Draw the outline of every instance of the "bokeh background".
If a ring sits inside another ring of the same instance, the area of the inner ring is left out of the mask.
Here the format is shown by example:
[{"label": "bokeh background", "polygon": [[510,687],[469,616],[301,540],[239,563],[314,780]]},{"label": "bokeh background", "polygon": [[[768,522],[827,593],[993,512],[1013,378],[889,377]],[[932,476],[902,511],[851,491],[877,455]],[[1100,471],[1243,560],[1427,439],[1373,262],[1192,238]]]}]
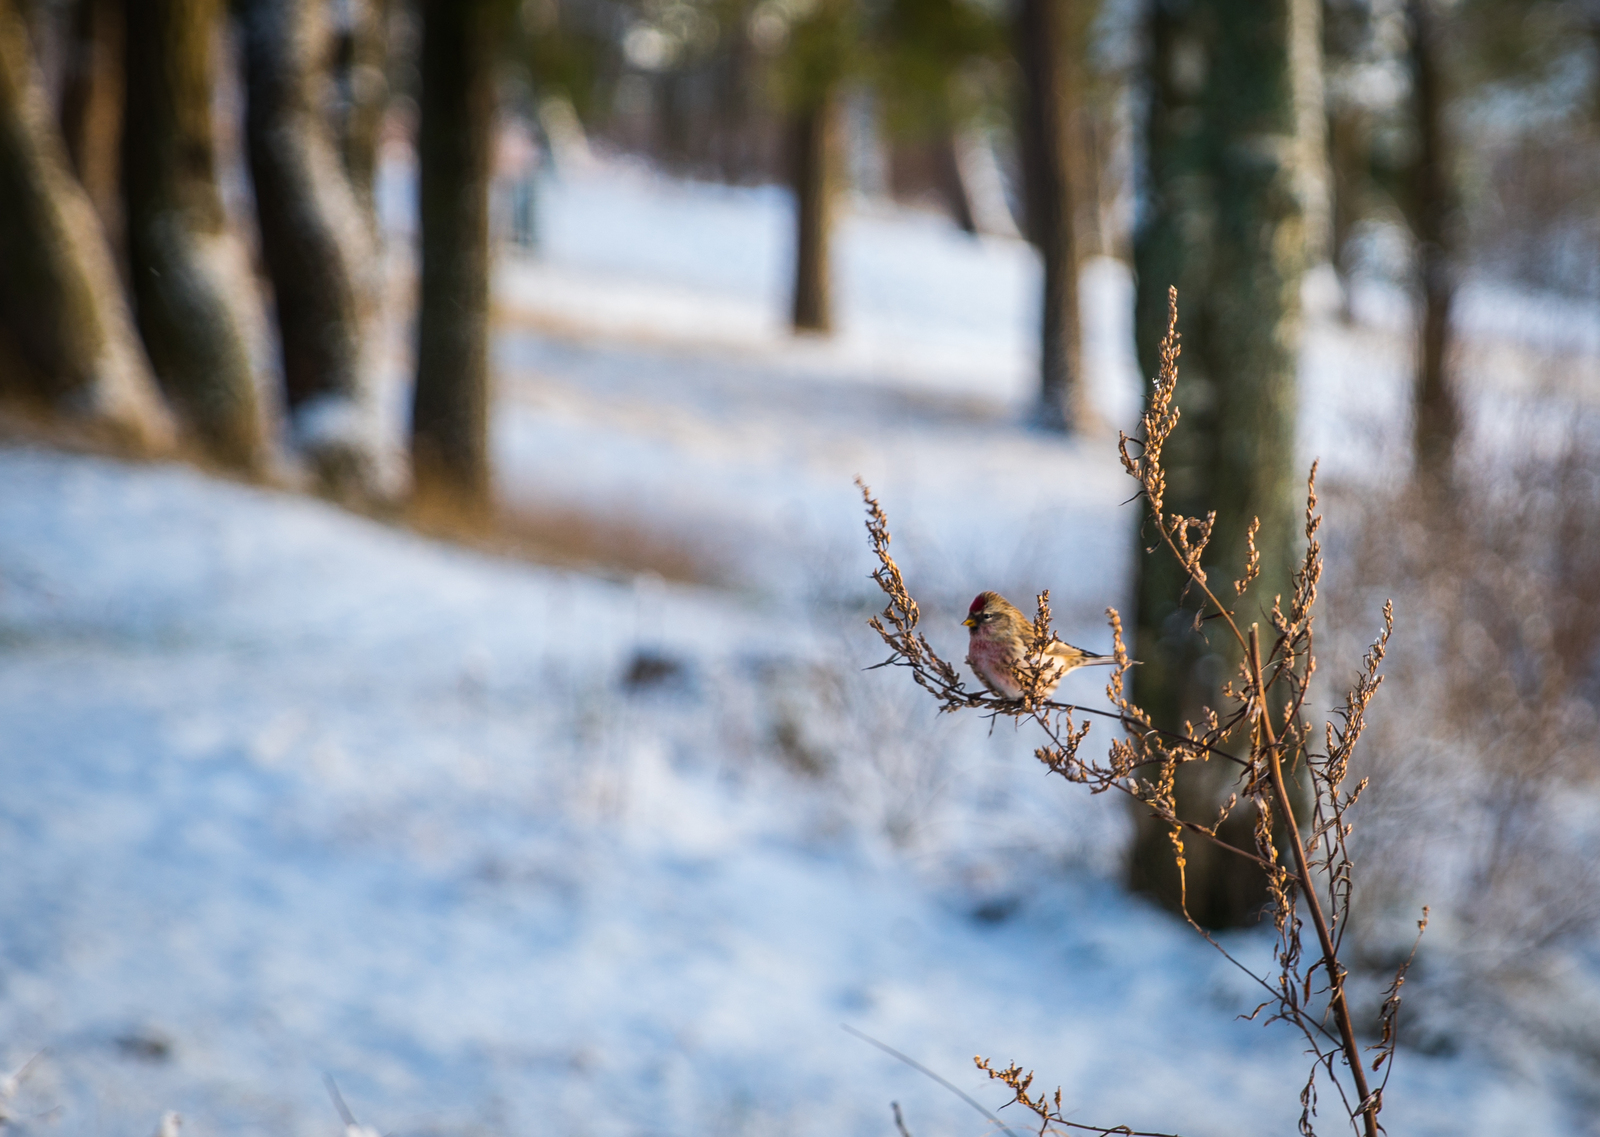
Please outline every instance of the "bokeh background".
[{"label": "bokeh background", "polygon": [[[1065,638],[1105,651],[1108,605],[1126,615],[1138,698],[1171,725],[1216,702],[1229,662],[1192,629],[1178,581],[1151,558],[1115,435],[1134,430],[1175,285],[1184,343],[1170,503],[1218,516],[1212,571],[1237,576],[1245,526],[1262,518],[1263,596],[1285,591],[1313,459],[1325,521],[1318,698],[1333,708],[1392,597],[1398,625],[1358,766],[1357,893],[1345,946],[1363,1030],[1429,906],[1383,1116],[1392,1134],[1600,1134],[1600,8],[1580,0],[325,0],[0,0],[0,1066],[0,1128],[74,1134],[226,1133],[880,1134],[953,1135],[994,1129],[962,1100],[839,1026],[881,1038],[998,1110],[1007,1097],[970,1064],[975,1053],[1037,1069],[1074,1119],[1194,1135],[1292,1132],[1308,1059],[1290,1029],[1245,1022],[1258,990],[1177,917],[1168,839],[1125,805],[1045,776],[1026,729],[937,714],[863,627],[879,606],[855,475],[881,498],[934,645],[959,660],[971,594],[992,587],[1023,606],[1048,587]],[[1238,958],[1271,967],[1258,882],[1191,849],[1190,908]],[[1196,777],[1183,794],[1207,818],[1231,787]],[[1102,678],[1080,671],[1062,692],[1094,703]]]}]

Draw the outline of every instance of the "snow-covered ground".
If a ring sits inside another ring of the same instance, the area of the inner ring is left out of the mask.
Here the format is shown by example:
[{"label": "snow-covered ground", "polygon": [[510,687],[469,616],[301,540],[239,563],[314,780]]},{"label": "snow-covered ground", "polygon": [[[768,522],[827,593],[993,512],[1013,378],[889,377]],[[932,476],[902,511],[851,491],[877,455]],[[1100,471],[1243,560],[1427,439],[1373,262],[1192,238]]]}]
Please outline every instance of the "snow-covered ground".
[{"label": "snow-covered ground", "polygon": [[[1025,594],[1047,584],[1084,619],[1121,597],[1128,514],[1112,439],[1136,424],[1142,388],[1131,339],[1132,280],[1122,263],[1092,260],[1083,281],[1088,386],[1101,433],[1069,442],[1027,428],[1034,412],[1038,261],[1021,241],[964,235],[938,216],[865,205],[845,215],[836,247],[837,335],[825,340],[789,336],[786,326],[791,221],[785,193],[674,182],[626,164],[543,183],[540,255],[504,254],[498,269],[498,462],[503,497],[530,507],[590,505],[655,533],[690,535],[713,575],[783,598],[846,589],[830,568],[856,541],[856,473],[884,494],[910,557],[927,559],[940,599],[964,602],[979,578]],[[1317,274],[1308,282],[1300,433],[1303,464],[1320,459],[1324,477],[1381,484],[1404,480],[1409,439],[1410,309],[1404,292],[1382,282],[1362,282],[1352,297],[1353,325],[1337,317],[1337,285]],[[1520,448],[1536,437],[1558,442],[1577,407],[1600,419],[1600,311],[1473,281],[1461,293],[1458,362],[1470,426],[1483,445]]]},{"label": "snow-covered ground", "polygon": [[[934,715],[900,674],[857,670],[878,657],[860,631],[870,568],[851,476],[861,472],[882,495],[935,641],[960,655],[955,612],[977,588],[1051,589],[1073,637],[1100,645],[1099,610],[1124,600],[1131,508],[1106,435],[1067,444],[1028,427],[1031,260],[1015,243],[966,240],[925,216],[858,211],[841,237],[841,333],[836,342],[792,344],[781,330],[785,202],[775,193],[687,186],[608,166],[548,188],[541,260],[503,259],[498,287],[496,458],[501,492],[514,508],[578,508],[694,549],[719,587],[609,579],[491,559],[352,517],[318,502],[210,480],[190,470],[0,448],[0,865],[0,1059],[15,1066],[42,1049],[13,1106],[29,1129],[139,1137],[176,1108],[193,1134],[328,1134],[338,1124],[321,1083],[331,1073],[360,1118],[386,1133],[890,1135],[894,1100],[917,1137],[986,1132],[990,1124],[936,1085],[839,1030],[845,1022],[911,1054],[996,1108],[1004,1099],[970,1065],[975,1053],[1036,1068],[1083,1120],[1198,1134],[1291,1133],[1307,1059],[1289,1032],[1236,1021],[1256,1000],[1206,944],[1108,882],[1125,834],[1121,806],[1042,775],[1025,735]],[[1590,1130],[1552,1086],[1478,1060],[1405,1052],[1387,1091],[1385,1118],[1393,1134],[1557,1134]],[[1382,325],[1343,338],[1324,320],[1307,401],[1312,445],[1350,439],[1380,399],[1370,389],[1353,412],[1333,390],[1375,359],[1398,375]],[[1106,262],[1091,269],[1096,401],[1108,425],[1128,422],[1137,388],[1126,335],[1127,276]],[[1237,951],[1259,958],[1266,943],[1240,935]]]},{"label": "snow-covered ground", "polygon": [[[1022,1060],[1061,1083],[1082,1117],[1216,1135],[1291,1130],[1304,1060],[1293,1037],[1234,1020],[1252,996],[1193,934],[1080,869],[1119,836],[1114,802],[1090,801],[1032,768],[1024,746],[964,724],[907,713],[920,761],[945,761],[941,831],[898,852],[860,801],[771,757],[767,704],[805,691],[767,691],[764,670],[800,688],[793,664],[829,646],[732,598],[688,589],[624,585],[481,558],[281,495],[210,481],[190,471],[14,450],[0,452],[0,722],[5,723],[7,790],[1,810],[0,1038],[13,1065],[44,1047],[19,1104],[62,1133],[139,1134],[174,1107],[198,1134],[332,1132],[320,1076],[332,1072],[360,1117],[386,1132],[884,1134],[896,1099],[918,1133],[982,1133],[987,1123],[935,1086],[838,1030],[846,1022],[913,1054],[997,1107],[970,1055]],[[1389,1093],[1394,1133],[1569,1132],[1558,1101],[1473,1064],[1405,1054]],[[684,669],[652,687],[622,681],[640,647]],[[855,771],[845,781],[892,794],[895,773]],[[852,680],[887,690],[903,680],[878,671]]]}]

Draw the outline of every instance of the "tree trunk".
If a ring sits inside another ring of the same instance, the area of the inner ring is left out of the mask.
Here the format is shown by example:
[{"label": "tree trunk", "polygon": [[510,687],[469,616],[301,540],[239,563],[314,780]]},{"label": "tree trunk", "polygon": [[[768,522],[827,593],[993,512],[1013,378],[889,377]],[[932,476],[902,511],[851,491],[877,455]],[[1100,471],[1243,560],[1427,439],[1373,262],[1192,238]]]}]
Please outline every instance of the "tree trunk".
[{"label": "tree trunk", "polygon": [[107,244],[88,197],[68,171],[66,154],[33,57],[25,23],[13,0],[0,0],[0,267],[0,391],[74,417],[114,443],[138,450],[161,450],[172,443],[172,428],[133,326]]},{"label": "tree trunk", "polygon": [[[1166,327],[1167,286],[1177,284],[1184,346],[1179,393],[1185,421],[1168,445],[1169,509],[1192,515],[1218,511],[1206,568],[1223,589],[1241,574],[1246,530],[1253,516],[1260,518],[1261,577],[1241,605],[1246,621],[1257,620],[1276,594],[1287,594],[1300,547],[1294,442],[1300,282],[1305,260],[1304,176],[1291,48],[1290,0],[1263,6],[1243,0],[1157,1],[1151,15],[1148,136],[1149,194],[1136,241],[1138,347],[1146,375],[1156,373],[1155,351]],[[1195,628],[1194,596],[1183,599],[1180,573],[1165,554],[1144,552],[1156,539],[1146,525],[1139,535],[1135,694],[1162,728],[1179,728],[1208,706],[1221,708],[1221,683],[1231,677],[1238,660]],[[1261,873],[1237,857],[1225,861],[1204,841],[1185,841],[1190,911],[1201,922],[1218,928],[1249,918],[1264,895]],[[1166,830],[1141,810],[1130,867],[1132,883],[1175,908],[1179,899],[1178,879]],[[1180,807],[1192,818],[1212,821],[1234,771],[1209,763],[1181,768]]]},{"label": "tree trunk", "polygon": [[120,243],[122,230],[119,174],[123,103],[123,25],[118,0],[75,0],[71,13],[60,107],[63,136],[72,165],[114,246]]},{"label": "tree trunk", "polygon": [[1332,255],[1332,175],[1329,158],[1326,90],[1324,74],[1323,43],[1324,39],[1323,0],[1288,0],[1290,71],[1295,120],[1295,134],[1299,149],[1296,166],[1304,229],[1304,261],[1307,266],[1328,264]]},{"label": "tree trunk", "polygon": [[1449,370],[1450,317],[1455,295],[1461,209],[1454,183],[1453,156],[1444,116],[1446,95],[1438,17],[1430,0],[1408,0],[1406,9],[1410,42],[1409,50],[1419,151],[1413,178],[1411,218],[1417,249],[1422,311],[1418,335],[1417,368],[1414,384],[1414,461],[1417,474],[1441,484],[1448,481],[1462,420]]},{"label": "tree trunk", "polygon": [[334,30],[333,77],[337,96],[334,119],[334,132],[356,200],[372,228],[375,239],[379,237],[374,194],[382,121],[390,99],[386,68],[388,60],[388,28],[390,0],[351,0],[340,7],[342,18]]},{"label": "tree trunk", "polygon": [[957,134],[953,123],[947,119],[942,121],[933,140],[934,156],[940,188],[953,221],[962,231],[970,235],[977,235],[978,227],[972,199],[959,159]]},{"label": "tree trunk", "polygon": [[1022,144],[1028,234],[1040,251],[1044,272],[1040,351],[1040,421],[1049,428],[1064,431],[1081,429],[1088,414],[1083,380],[1078,285],[1081,175],[1085,157],[1081,129],[1077,48],[1065,0],[1022,0],[1017,23],[1017,41],[1023,79]]},{"label": "tree trunk", "polygon": [[481,519],[489,507],[488,401],[489,397],[487,330],[489,292],[488,187],[493,90],[491,65],[493,0],[424,0],[422,8],[420,159],[421,286],[418,322],[417,372],[413,406],[411,447],[415,498],[420,509],[442,521]]},{"label": "tree trunk", "polygon": [[795,275],[792,311],[793,328],[798,331],[824,333],[832,331],[832,315],[830,277],[830,237],[833,221],[837,149],[837,109],[831,88],[815,97],[796,115],[792,128],[792,174],[797,213]]},{"label": "tree trunk", "polygon": [[760,153],[753,140],[758,132],[755,95],[759,62],[747,28],[755,7],[747,0],[742,0],[735,8],[735,23],[725,42],[725,49],[717,66],[715,94],[716,163],[723,183],[733,185],[748,184],[759,175]]},{"label": "tree trunk", "polygon": [[140,330],[160,382],[207,452],[223,464],[246,470],[259,470],[266,458],[266,434],[252,350],[264,323],[244,248],[230,230],[216,182],[212,118],[213,54],[222,15],[221,0],[130,0],[125,5],[126,126],[123,143],[123,175],[130,274]]},{"label": "tree trunk", "polygon": [[318,0],[245,0],[241,7],[245,47],[248,105],[246,128],[262,251],[274,289],[286,400],[295,439],[310,458],[325,492],[360,496],[371,476],[373,438],[365,412],[363,363],[381,281],[371,246],[371,230],[350,187],[329,125],[316,101],[327,74],[321,67],[333,40]]},{"label": "tree trunk", "polygon": [[1365,108],[1354,104],[1341,107],[1330,115],[1328,125],[1332,195],[1330,223],[1330,256],[1341,286],[1342,305],[1341,318],[1347,323],[1353,321],[1351,245],[1356,226],[1365,215],[1365,199],[1371,182],[1370,160],[1371,116]]}]

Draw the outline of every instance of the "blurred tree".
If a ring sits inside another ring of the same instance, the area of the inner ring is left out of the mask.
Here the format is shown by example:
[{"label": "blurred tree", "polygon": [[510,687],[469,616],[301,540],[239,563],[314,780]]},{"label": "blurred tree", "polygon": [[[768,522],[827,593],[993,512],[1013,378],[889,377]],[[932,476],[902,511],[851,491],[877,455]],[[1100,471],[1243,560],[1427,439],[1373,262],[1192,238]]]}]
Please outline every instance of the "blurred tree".
[{"label": "blurred tree", "polygon": [[1325,44],[1328,69],[1326,130],[1331,181],[1330,259],[1341,287],[1341,317],[1347,322],[1353,320],[1352,296],[1354,239],[1358,224],[1376,211],[1373,199],[1376,177],[1373,165],[1373,139],[1381,107],[1370,91],[1377,86],[1383,61],[1378,24],[1366,0],[1332,0],[1326,5]]},{"label": "blurred tree", "polygon": [[1086,173],[1089,163],[1080,111],[1084,90],[1082,74],[1091,5],[1059,0],[1020,0],[1016,25],[1017,53],[1024,82],[1020,134],[1027,234],[1040,251],[1044,272],[1040,351],[1040,422],[1051,429],[1067,431],[1081,428],[1088,414],[1082,370],[1078,275],[1082,255],[1080,227],[1087,197]]},{"label": "blurred tree", "polygon": [[[889,134],[896,146],[891,158],[891,186],[897,189],[903,175],[896,165],[919,157],[930,167],[931,179],[957,225],[972,234],[979,230],[977,213],[961,162],[960,146],[980,122],[1000,111],[996,78],[1007,56],[1006,27],[1000,12],[969,0],[890,0],[878,10],[869,34],[875,65],[867,69]],[[898,152],[906,144],[912,148],[909,155]]]},{"label": "blurred tree", "polygon": [[243,248],[227,219],[216,181],[212,113],[214,58],[222,12],[221,0],[128,0],[124,7],[125,35],[126,120],[123,141],[123,183],[130,274],[139,327],[160,383],[212,458],[239,469],[256,470],[266,461],[266,435],[252,346],[264,327],[259,295]]},{"label": "blurred tree", "polygon": [[388,61],[388,28],[391,0],[349,0],[335,6],[334,38],[331,69],[334,88],[333,127],[335,141],[359,206],[371,227],[374,243],[380,241],[374,190],[383,118],[389,104]]},{"label": "blurred tree", "polygon": [[489,511],[491,493],[488,444],[489,382],[487,332],[489,299],[488,188],[494,95],[493,65],[502,5],[496,0],[422,0],[421,111],[418,145],[420,168],[421,271],[416,379],[412,409],[411,446],[414,503],[429,518],[450,523],[480,521]]},{"label": "blurred tree", "polygon": [[744,184],[759,180],[769,147],[763,137],[768,116],[759,99],[763,61],[751,34],[751,21],[758,5],[752,0],[716,0],[714,5],[723,32],[722,41],[725,46],[716,64],[714,105],[717,109],[718,129],[715,140],[716,166],[723,180],[733,184]]},{"label": "blurred tree", "polygon": [[[333,34],[322,0],[240,0],[239,9],[244,36],[247,94],[246,134],[263,258],[273,285],[286,399],[294,439],[310,460],[325,493],[361,496],[371,478],[373,437],[364,410],[364,366],[382,281],[373,246],[374,230],[358,202],[318,96],[331,85]],[[370,181],[370,156],[357,155],[357,166]]]},{"label": "blurred tree", "polygon": [[536,99],[558,99],[570,106],[581,124],[593,125],[609,114],[621,70],[626,32],[618,5],[580,0],[524,0],[520,22],[524,34],[518,38],[525,53]]},{"label": "blurred tree", "polygon": [[1304,268],[1329,265],[1331,255],[1332,233],[1332,175],[1329,156],[1324,14],[1329,0],[1291,0],[1289,11],[1289,37],[1291,98],[1296,152],[1292,162],[1304,236],[1300,258]]},{"label": "blurred tree", "polygon": [[[1136,332],[1145,374],[1156,373],[1154,354],[1166,323],[1168,285],[1179,288],[1184,424],[1168,445],[1169,508],[1191,514],[1213,506],[1217,512],[1206,568],[1220,589],[1241,575],[1246,530],[1253,516],[1261,520],[1261,576],[1252,593],[1264,611],[1276,594],[1288,594],[1298,541],[1295,429],[1300,282],[1306,259],[1305,163],[1313,157],[1302,141],[1305,88],[1297,84],[1293,66],[1318,50],[1315,0],[1277,0],[1265,6],[1240,0],[1155,0],[1151,10],[1146,82],[1148,178],[1135,248],[1137,275]],[[1170,560],[1145,553],[1157,536],[1139,533],[1136,697],[1166,729],[1201,719],[1203,706],[1220,707],[1219,689],[1238,663],[1209,644],[1195,622],[1195,602],[1174,603],[1183,588]],[[1189,911],[1205,925],[1222,927],[1249,918],[1264,896],[1261,873],[1243,860],[1223,861],[1203,842],[1186,842]],[[1130,870],[1133,885],[1175,908],[1181,892],[1167,831],[1147,814],[1139,816]],[[1179,798],[1190,816],[1210,823],[1234,771],[1211,763],[1183,767]]]},{"label": "blurred tree", "polygon": [[840,175],[839,98],[841,83],[852,67],[858,27],[855,0],[817,0],[809,13],[789,26],[784,85],[790,117],[790,180],[794,190],[796,211],[795,270],[791,319],[795,331],[828,332],[832,330],[830,242],[835,198]]},{"label": "blurred tree", "polygon": [[795,331],[831,332],[833,327],[830,250],[838,175],[838,108],[832,91],[819,94],[810,105],[796,109],[792,123],[790,156],[796,213],[795,264],[791,319]]},{"label": "blurred tree", "polygon": [[[1594,154],[1598,82],[1574,83],[1578,75],[1594,75],[1591,6],[1558,0],[1406,0],[1400,4],[1344,0],[1331,10],[1329,49],[1342,57],[1329,114],[1336,187],[1335,248],[1343,276],[1350,276],[1350,237],[1359,221],[1400,219],[1413,237],[1412,277],[1418,304],[1413,389],[1413,452],[1417,473],[1448,478],[1464,421],[1452,374],[1451,312],[1468,261],[1483,271],[1520,272],[1505,262],[1507,245],[1516,248],[1512,260],[1549,266],[1570,243],[1577,217],[1596,210],[1592,158],[1587,177],[1577,173],[1572,154]],[[1458,136],[1467,116],[1482,124],[1469,147]],[[1528,283],[1548,288],[1550,277],[1539,270]],[[1503,112],[1513,101],[1521,106],[1514,116]]]},{"label": "blurred tree", "polygon": [[122,14],[118,0],[72,0],[64,49],[63,75],[59,102],[62,131],[72,164],[114,244],[121,243],[121,212],[119,174],[124,82],[122,74]]},{"label": "blurred tree", "polygon": [[1408,189],[1401,199],[1417,245],[1417,275],[1422,299],[1414,387],[1414,455],[1417,474],[1441,480],[1449,476],[1462,419],[1449,369],[1451,311],[1458,286],[1463,221],[1452,145],[1446,115],[1450,97],[1442,13],[1436,10],[1435,0],[1406,0],[1409,75],[1417,146]]},{"label": "blurred tree", "polygon": [[[1539,102],[1551,102],[1550,93],[1534,94],[1540,86],[1571,87],[1560,71],[1592,70],[1593,62],[1577,63],[1586,34],[1592,34],[1593,5],[1546,0],[1469,0],[1448,4],[1437,0],[1405,0],[1405,65],[1411,88],[1406,110],[1412,146],[1395,195],[1415,242],[1415,279],[1420,302],[1413,397],[1415,470],[1433,482],[1449,479],[1464,421],[1452,365],[1452,312],[1469,252],[1465,173],[1452,119],[1467,99],[1491,100],[1518,92]],[[1587,118],[1582,110],[1565,116],[1543,111],[1547,123],[1562,117]],[[1573,140],[1592,149],[1593,139]]]},{"label": "blurred tree", "polygon": [[993,77],[1013,58],[1022,81],[1015,119],[1021,159],[1025,230],[1040,252],[1045,272],[1040,324],[1040,422],[1059,431],[1081,428],[1088,413],[1081,380],[1081,337],[1077,283],[1080,264],[1093,245],[1093,235],[1083,231],[1097,216],[1095,163],[1086,128],[1085,109],[1091,84],[1090,29],[1100,5],[1059,0],[1022,0],[1013,8],[1009,44],[1001,11],[969,0],[890,0],[874,22],[874,42],[883,61],[873,74],[883,100],[891,134],[930,140],[941,187],[957,223],[970,232],[977,228],[956,155],[956,138],[970,123],[992,114]]},{"label": "blurred tree", "polygon": [[173,431],[136,333],[104,236],[88,197],[68,169],[66,152],[39,76],[23,17],[14,0],[0,0],[0,267],[0,393],[47,406],[109,436],[107,440],[143,451],[170,446]]}]

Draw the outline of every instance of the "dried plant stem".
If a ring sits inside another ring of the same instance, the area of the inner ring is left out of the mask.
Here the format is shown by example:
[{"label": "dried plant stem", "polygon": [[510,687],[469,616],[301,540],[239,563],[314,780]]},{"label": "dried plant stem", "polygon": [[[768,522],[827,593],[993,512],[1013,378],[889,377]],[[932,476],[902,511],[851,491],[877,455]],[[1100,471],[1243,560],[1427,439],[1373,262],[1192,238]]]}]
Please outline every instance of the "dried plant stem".
[{"label": "dried plant stem", "polygon": [[891,1103],[892,1111],[897,1131],[901,1137],[912,1137],[912,1136],[905,1124],[900,1108],[899,1103],[896,1101]]},{"label": "dried plant stem", "polygon": [[[1355,871],[1347,843],[1352,827],[1347,816],[1367,783],[1344,789],[1351,756],[1365,725],[1365,713],[1382,680],[1379,670],[1393,626],[1393,605],[1384,604],[1383,625],[1333,722],[1326,723],[1326,749],[1316,751],[1305,711],[1316,664],[1311,627],[1322,566],[1314,464],[1307,485],[1304,557],[1287,596],[1274,596],[1270,608],[1273,637],[1264,650],[1258,622],[1246,629],[1209,583],[1206,556],[1216,516],[1195,517],[1167,512],[1164,448],[1180,418],[1175,398],[1180,350],[1174,292],[1160,364],[1138,437],[1120,436],[1118,447],[1124,470],[1137,482],[1162,546],[1177,560],[1187,587],[1204,599],[1194,619],[1212,621],[1237,650],[1235,676],[1220,689],[1224,712],[1205,707],[1198,723],[1184,723],[1181,732],[1162,728],[1126,694],[1129,660],[1118,613],[1108,608],[1115,664],[1106,688],[1108,710],[1050,701],[1053,685],[1036,663],[1016,664],[1017,698],[969,690],[953,662],[941,658],[919,626],[922,614],[891,554],[887,516],[864,484],[868,533],[879,564],[873,575],[889,602],[869,623],[891,651],[883,665],[905,667],[946,713],[973,710],[1035,723],[1049,741],[1034,754],[1050,771],[1097,794],[1114,790],[1138,801],[1168,831],[1183,914],[1193,928],[1263,989],[1267,996],[1249,1018],[1270,1007],[1266,1022],[1285,1021],[1300,1030],[1315,1058],[1301,1096],[1300,1134],[1314,1137],[1319,1068],[1334,1085],[1353,1131],[1378,1137],[1384,1087],[1370,1088],[1348,1003],[1339,947],[1348,918]],[[1276,977],[1253,973],[1224,949],[1189,912],[1186,888],[1186,842],[1192,837],[1253,863],[1263,872],[1276,936]],[[1217,758],[1240,766],[1241,784],[1209,825],[1180,814],[1177,786],[1181,766]],[[1014,1064],[999,1070],[980,1058],[978,1066],[1013,1090],[1013,1100],[1037,1115],[1040,1135],[1053,1128],[1128,1133],[1125,1127],[1100,1129],[1065,1119],[1058,1089],[1053,1101],[1030,1090],[1032,1076]],[[1374,1070],[1394,1057],[1399,997],[1409,960],[1398,967],[1383,1004]],[[1022,660],[1040,660],[1055,641],[1047,592],[1042,592]],[[1260,575],[1259,522],[1246,529],[1242,576],[1233,582],[1232,596],[1241,599]],[[1080,752],[1093,715],[1114,720],[1123,730],[1099,761]],[[1304,834],[1288,788],[1284,767],[1303,770],[1313,789]],[[1235,843],[1221,832],[1241,800],[1253,813],[1253,840]],[[1318,953],[1304,940],[1302,904],[1316,933]],[[1280,832],[1290,844],[1289,858],[1278,847]]]},{"label": "dried plant stem", "polygon": [[949,1081],[926,1066],[891,1046],[847,1024],[840,1024],[844,1031],[891,1056],[937,1083],[977,1111],[1008,1137],[1017,1137],[1013,1130],[980,1103]]},{"label": "dried plant stem", "polygon": [[[1330,1006],[1339,1030],[1341,1042],[1357,1093],[1366,1137],[1379,1137],[1377,1117],[1382,1097],[1374,1098],[1368,1088],[1360,1047],[1355,1035],[1345,991],[1345,970],[1338,958],[1336,947],[1314,883],[1283,772],[1279,745],[1264,699],[1258,698],[1257,725],[1271,772],[1273,789],[1277,807],[1281,813],[1294,859],[1299,886],[1317,934],[1330,987]],[[1252,624],[1249,637],[1250,666],[1257,693],[1264,690],[1258,625]]]}]

